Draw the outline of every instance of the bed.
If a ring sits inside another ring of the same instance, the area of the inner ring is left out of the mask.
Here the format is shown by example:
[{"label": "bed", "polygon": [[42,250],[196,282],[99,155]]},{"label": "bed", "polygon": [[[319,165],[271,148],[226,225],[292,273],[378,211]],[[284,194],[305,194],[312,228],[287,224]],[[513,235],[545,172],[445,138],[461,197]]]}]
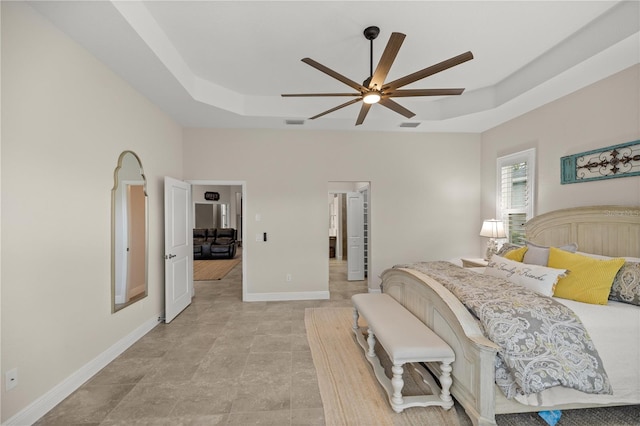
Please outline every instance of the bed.
[{"label": "bed", "polygon": [[[454,383],[450,391],[476,425],[495,425],[495,415],[499,414],[636,404],[640,404],[640,307],[630,304],[611,301],[605,306],[552,298],[571,308],[581,319],[599,353],[613,388],[612,395],[589,394],[559,386],[516,399],[507,399],[496,385],[495,363],[498,346],[485,336],[477,319],[446,287],[430,276],[414,269],[395,267],[382,273],[382,290],[398,301],[444,339],[454,350],[456,357],[452,373]],[[575,242],[579,252],[612,257],[640,258],[640,207],[616,206],[595,206],[559,210],[537,216],[525,224],[527,240],[543,245],[556,247]],[[438,365],[427,365],[435,375],[441,374]],[[611,325],[601,319],[615,317],[615,324]]]}]

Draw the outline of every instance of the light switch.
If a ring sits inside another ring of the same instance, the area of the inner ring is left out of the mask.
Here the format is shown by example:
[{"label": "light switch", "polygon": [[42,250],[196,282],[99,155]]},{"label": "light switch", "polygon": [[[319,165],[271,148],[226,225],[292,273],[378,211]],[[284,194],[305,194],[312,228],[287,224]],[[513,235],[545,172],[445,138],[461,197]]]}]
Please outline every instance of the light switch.
[{"label": "light switch", "polygon": [[255,220],[258,222],[261,221],[261,214],[259,213],[258,212],[255,216]]}]

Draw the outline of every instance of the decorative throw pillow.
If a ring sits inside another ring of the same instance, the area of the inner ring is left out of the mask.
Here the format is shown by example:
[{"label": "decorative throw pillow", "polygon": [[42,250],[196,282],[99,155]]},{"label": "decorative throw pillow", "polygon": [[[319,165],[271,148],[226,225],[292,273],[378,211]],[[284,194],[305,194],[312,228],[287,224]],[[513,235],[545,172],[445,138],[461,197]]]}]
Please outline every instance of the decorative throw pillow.
[{"label": "decorative throw pillow", "polygon": [[602,259],[609,260],[615,258],[621,258],[625,259],[626,262],[639,263],[640,263],[640,258],[632,257],[627,257],[623,256],[615,257],[601,255],[589,253],[578,251],[574,253],[597,259]]},{"label": "decorative throw pillow", "polygon": [[521,285],[529,289],[545,296],[551,297],[554,293],[554,289],[559,278],[565,276],[567,271],[564,269],[555,269],[543,266],[526,264],[515,261],[496,255],[494,255],[489,262],[484,273],[488,275],[504,278],[513,283]]},{"label": "decorative throw pillow", "polygon": [[503,256],[507,253],[514,250],[522,248],[522,246],[517,245],[507,242],[505,242],[495,254],[499,256]]},{"label": "decorative throw pillow", "polygon": [[625,263],[616,275],[609,296],[609,300],[613,300],[640,306],[640,263],[630,262],[625,262]]},{"label": "decorative throw pillow", "polygon": [[[539,245],[529,241],[526,241],[527,247],[528,249],[523,258],[523,262],[529,264],[534,264],[544,266],[548,266],[549,251],[550,247]],[[575,253],[578,247],[576,243],[571,243],[557,248],[571,253]]]},{"label": "decorative throw pillow", "polygon": [[514,249],[506,252],[502,257],[507,258],[505,259],[513,260],[518,262],[522,262],[526,252],[528,251],[528,247],[519,247],[521,248]]},{"label": "decorative throw pillow", "polygon": [[608,260],[601,260],[561,250],[551,246],[548,263],[550,267],[567,269],[571,272],[565,277],[559,280],[555,290],[554,296],[586,303],[606,305],[615,276],[625,262],[623,258],[615,258]]}]

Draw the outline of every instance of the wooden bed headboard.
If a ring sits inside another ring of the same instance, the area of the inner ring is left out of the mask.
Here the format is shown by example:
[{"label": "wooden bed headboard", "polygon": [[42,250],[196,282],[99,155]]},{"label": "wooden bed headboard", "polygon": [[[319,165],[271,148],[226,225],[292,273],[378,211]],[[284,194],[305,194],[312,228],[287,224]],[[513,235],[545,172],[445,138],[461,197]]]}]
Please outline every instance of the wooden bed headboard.
[{"label": "wooden bed headboard", "polygon": [[531,219],[525,225],[526,239],[547,246],[558,246],[574,242],[578,244],[578,251],[615,257],[620,256],[640,257],[640,206],[608,206],[579,207],[558,210],[542,214]]}]

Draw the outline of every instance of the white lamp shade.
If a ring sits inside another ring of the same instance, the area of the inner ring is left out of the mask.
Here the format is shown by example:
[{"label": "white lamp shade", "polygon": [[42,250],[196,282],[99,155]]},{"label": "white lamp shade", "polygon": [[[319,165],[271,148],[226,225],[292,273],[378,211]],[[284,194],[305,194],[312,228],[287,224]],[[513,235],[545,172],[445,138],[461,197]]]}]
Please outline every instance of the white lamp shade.
[{"label": "white lamp shade", "polygon": [[492,238],[505,238],[506,234],[504,228],[503,222],[495,219],[489,220],[484,220],[481,231],[480,236]]}]

